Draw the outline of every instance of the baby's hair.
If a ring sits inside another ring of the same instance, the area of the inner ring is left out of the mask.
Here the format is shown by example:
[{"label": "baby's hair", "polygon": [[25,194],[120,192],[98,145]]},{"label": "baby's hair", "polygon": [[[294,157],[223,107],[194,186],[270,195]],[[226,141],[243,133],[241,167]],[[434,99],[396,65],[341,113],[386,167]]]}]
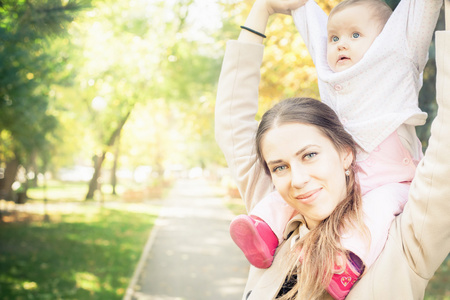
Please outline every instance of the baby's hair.
[{"label": "baby's hair", "polygon": [[365,5],[371,9],[373,13],[373,17],[378,20],[381,27],[380,32],[390,17],[392,13],[392,9],[382,0],[344,0],[338,4],[332,9],[330,13],[329,18],[331,18],[333,14],[343,10],[343,9],[358,5]]}]

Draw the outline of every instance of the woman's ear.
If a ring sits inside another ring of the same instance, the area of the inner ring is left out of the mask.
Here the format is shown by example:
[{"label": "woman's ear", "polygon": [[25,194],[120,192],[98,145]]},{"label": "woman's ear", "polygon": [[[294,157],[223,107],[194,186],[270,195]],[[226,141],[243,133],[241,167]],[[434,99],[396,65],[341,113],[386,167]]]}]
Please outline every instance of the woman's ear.
[{"label": "woman's ear", "polygon": [[348,148],[348,149],[344,151],[343,156],[343,165],[345,170],[347,170],[351,165],[354,159],[354,156],[352,151],[351,148]]}]

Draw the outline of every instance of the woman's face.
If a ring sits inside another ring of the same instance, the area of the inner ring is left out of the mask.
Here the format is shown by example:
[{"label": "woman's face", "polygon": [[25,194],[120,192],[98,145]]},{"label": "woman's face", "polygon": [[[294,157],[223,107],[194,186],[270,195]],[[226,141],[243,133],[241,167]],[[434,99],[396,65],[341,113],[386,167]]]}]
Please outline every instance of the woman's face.
[{"label": "woman's face", "polygon": [[312,229],[331,214],[336,207],[346,197],[346,183],[345,173],[354,158],[350,150],[343,153],[338,152],[329,138],[314,126],[297,123],[289,123],[272,129],[267,132],[261,142],[262,153],[270,171],[274,185],[285,201],[304,216],[309,228]]}]

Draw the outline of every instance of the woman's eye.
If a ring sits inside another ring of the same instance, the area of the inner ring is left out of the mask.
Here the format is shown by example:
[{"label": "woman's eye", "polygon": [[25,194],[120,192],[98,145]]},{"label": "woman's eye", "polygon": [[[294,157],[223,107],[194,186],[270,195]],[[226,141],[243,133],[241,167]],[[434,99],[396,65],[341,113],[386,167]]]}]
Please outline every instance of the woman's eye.
[{"label": "woman's eye", "polygon": [[304,158],[308,160],[313,158],[318,154],[315,152],[311,152],[313,153],[309,153],[304,156]]},{"label": "woman's eye", "polygon": [[335,36],[334,36],[331,38],[332,42],[336,42],[339,41],[339,37]]},{"label": "woman's eye", "polygon": [[353,33],[352,37],[355,38],[355,39],[360,37],[360,34],[356,32],[354,33]]},{"label": "woman's eye", "polygon": [[278,173],[283,171],[287,169],[287,167],[285,166],[276,166],[278,167],[274,167],[272,170],[273,173]]}]

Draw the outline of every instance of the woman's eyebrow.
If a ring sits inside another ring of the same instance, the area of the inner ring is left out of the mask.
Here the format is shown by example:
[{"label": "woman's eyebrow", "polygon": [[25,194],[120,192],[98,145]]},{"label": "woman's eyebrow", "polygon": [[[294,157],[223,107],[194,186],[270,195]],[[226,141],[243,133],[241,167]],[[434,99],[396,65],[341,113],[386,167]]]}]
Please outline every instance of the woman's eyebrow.
[{"label": "woman's eyebrow", "polygon": [[283,161],[281,160],[275,160],[273,161],[267,162],[267,165],[271,165],[280,163]]},{"label": "woman's eyebrow", "polygon": [[[299,156],[300,154],[304,152],[309,148],[315,146],[319,147],[317,146],[319,145],[312,144],[308,144],[300,149],[300,150],[295,153],[295,156]],[[267,165],[271,165],[276,164],[283,162],[282,158],[277,160],[275,160],[267,162]]]},{"label": "woman's eyebrow", "polygon": [[296,152],[295,156],[299,156],[300,154],[304,152],[309,148],[314,146],[318,146],[313,144],[309,144],[307,145],[302,148],[297,152]]}]

